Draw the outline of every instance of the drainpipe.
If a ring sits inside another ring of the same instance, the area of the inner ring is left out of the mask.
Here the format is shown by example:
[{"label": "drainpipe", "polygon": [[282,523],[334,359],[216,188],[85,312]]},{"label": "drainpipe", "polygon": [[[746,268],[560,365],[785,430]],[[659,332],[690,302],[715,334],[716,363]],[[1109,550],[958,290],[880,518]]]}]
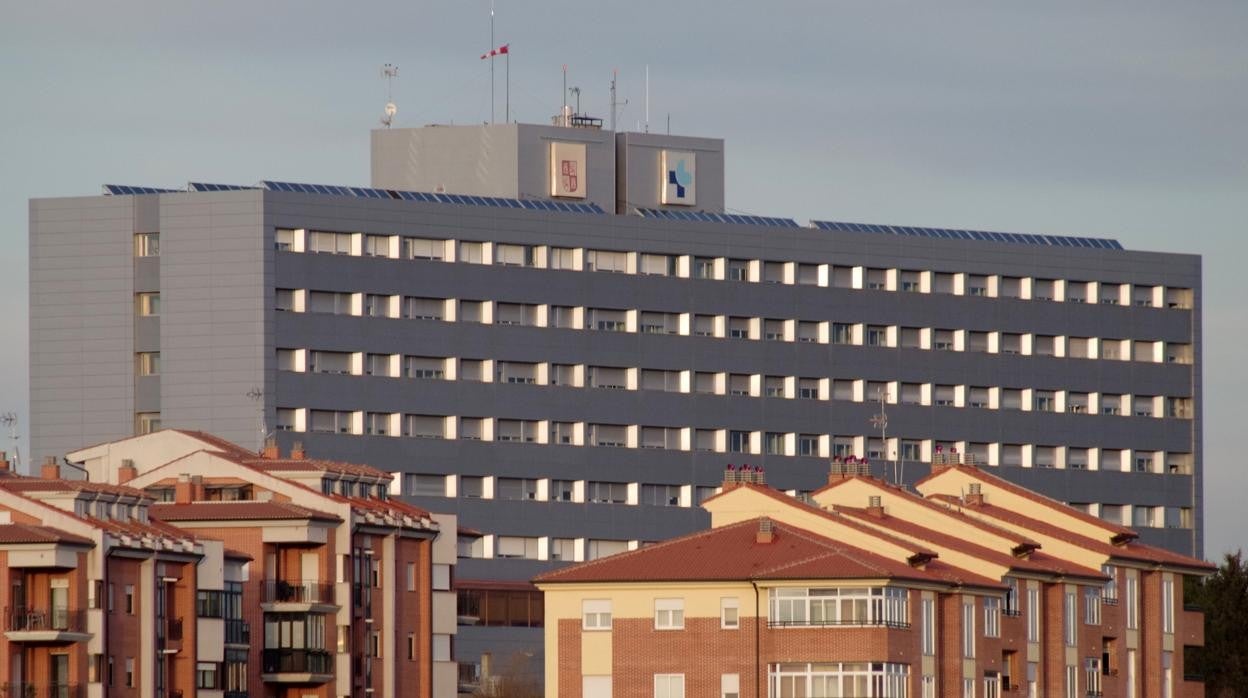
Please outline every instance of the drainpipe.
[{"label": "drainpipe", "polygon": [[761,658],[760,643],[761,631],[760,598],[758,584],[752,579],[750,584],[753,586],[755,598],[755,653],[754,662],[755,684],[755,698],[762,698],[761,687]]}]

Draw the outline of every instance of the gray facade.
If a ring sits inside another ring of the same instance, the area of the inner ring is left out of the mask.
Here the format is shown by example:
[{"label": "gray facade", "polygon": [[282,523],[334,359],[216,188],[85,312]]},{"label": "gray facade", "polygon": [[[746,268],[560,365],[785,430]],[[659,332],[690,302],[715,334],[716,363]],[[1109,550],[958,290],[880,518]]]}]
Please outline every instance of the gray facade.
[{"label": "gray facade", "polygon": [[[260,418],[285,449],[300,441],[316,456],[368,463],[401,474],[399,491],[430,510],[452,513],[486,537],[465,548],[459,579],[523,580],[560,562],[678,535],[707,525],[697,501],[719,482],[726,463],[764,466],[771,485],[800,494],[824,484],[833,454],[871,455],[875,474],[892,473],[890,461],[906,456],[905,481],[924,476],[937,446],[975,454],[1003,477],[1140,529],[1143,541],[1201,555],[1201,259],[1189,255],[649,218],[257,189],[35,200],[31,205],[31,336],[33,455],[55,454],[134,433],[137,412],[158,413],[162,425],[204,430],[241,444],[260,445]],[[469,662],[482,652],[540,651],[540,629],[461,628],[456,653]],[[888,442],[875,442],[876,387],[887,391]],[[160,317],[136,317],[135,293],[160,291]],[[159,257],[136,257],[134,235],[159,231]],[[436,240],[441,259],[409,258],[409,239]],[[159,376],[136,376],[137,353],[160,351]],[[519,248],[521,263],[503,263]],[[618,265],[620,274],[590,269]]]}]

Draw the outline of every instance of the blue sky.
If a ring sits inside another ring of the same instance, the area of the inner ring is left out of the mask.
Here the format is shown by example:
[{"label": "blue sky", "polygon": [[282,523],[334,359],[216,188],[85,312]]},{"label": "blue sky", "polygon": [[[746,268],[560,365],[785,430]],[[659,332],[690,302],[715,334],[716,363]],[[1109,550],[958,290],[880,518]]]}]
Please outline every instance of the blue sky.
[{"label": "blue sky", "polygon": [[[620,71],[621,126],[636,127],[644,117],[643,69],[650,65],[651,127],[727,139],[729,208],[765,215],[1119,238],[1128,248],[1203,254],[1207,554],[1248,546],[1248,482],[1237,443],[1239,395],[1248,395],[1242,348],[1248,344],[1248,312],[1241,307],[1248,183],[1248,3],[1215,1],[1175,4],[1148,2],[941,3],[859,2],[593,2],[496,0],[496,43],[511,43],[512,114],[521,121],[543,122],[559,108],[563,64],[585,110],[606,117],[611,71]],[[269,2],[5,2],[0,7],[0,412],[26,412],[27,201],[30,197],[94,194],[104,182],[178,186],[189,180],[251,183],[261,179],[368,184],[368,131],[377,125],[386,94],[380,66],[398,64],[396,125],[481,122],[490,119],[489,71],[479,56],[490,48],[489,0],[391,3]],[[504,107],[499,63],[498,114]]]}]

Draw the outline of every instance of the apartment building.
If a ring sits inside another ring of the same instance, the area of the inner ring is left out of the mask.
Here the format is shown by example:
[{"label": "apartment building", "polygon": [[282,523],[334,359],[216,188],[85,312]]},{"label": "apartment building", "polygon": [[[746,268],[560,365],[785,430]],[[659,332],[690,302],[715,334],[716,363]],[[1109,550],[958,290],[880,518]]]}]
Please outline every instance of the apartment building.
[{"label": "apartment building", "polygon": [[836,467],[827,485],[801,500],[770,488],[757,470],[726,470],[722,492],[704,502],[713,523],[708,530],[542,574],[535,581],[546,594],[546,695],[681,698],[686,695],[719,695],[725,698],[834,696],[999,698],[1003,696],[1202,696],[1203,685],[1183,674],[1184,648],[1203,644],[1203,616],[1182,606],[1182,577],[1212,571],[1207,563],[1137,542],[1135,533],[1047,499],[985,471],[942,456],[937,472],[919,483],[927,497],[863,474],[859,467]]},{"label": "apartment building", "polygon": [[259,454],[204,433],[164,430],[68,453],[67,460],[81,464],[92,481],[117,483],[140,490],[156,502],[149,507],[154,517],[185,532],[222,541],[226,547],[248,557],[250,575],[227,587],[220,599],[202,598],[201,613],[224,619],[227,641],[251,640],[250,660],[236,677],[247,694],[278,697],[332,696],[450,696],[456,693],[456,666],[452,657],[456,602],[451,591],[456,538],[438,533],[456,530],[455,517],[436,515],[390,497],[391,475],[368,466],[311,458],[299,448],[281,456],[272,442]]},{"label": "apartment building", "polygon": [[[912,483],[927,474],[940,449],[955,449],[1007,479],[1139,532],[1142,540],[1192,556],[1201,553],[1201,266],[1197,256],[1127,250],[1114,240],[773,218],[725,212],[723,142],[712,139],[512,124],[374,132],[371,188],[262,181],[246,186],[193,183],[181,190],[109,185],[103,195],[31,201],[32,446],[40,456],[167,427],[205,430],[256,450],[271,431],[284,451],[299,442],[324,459],[367,463],[397,475],[399,496],[427,510],[451,512],[482,535],[463,538],[459,582],[464,605],[456,652],[472,666],[483,651],[499,656],[541,651],[540,601],[525,581],[545,570],[705,528],[701,502],[716,492],[725,461],[763,465],[776,487],[799,494],[818,489],[830,459],[866,458],[875,473]],[[514,595],[523,611],[487,622],[480,603]]]},{"label": "apartment building", "polygon": [[40,478],[13,474],[6,459],[0,460],[0,590],[3,597],[5,631],[0,637],[0,684],[9,695],[37,698],[231,696],[216,683],[223,670],[219,630],[196,618],[197,593],[220,593],[225,582],[245,575],[246,557],[224,549],[220,542],[200,539],[151,517],[151,497],[131,487],[63,479],[56,463],[44,464]]}]

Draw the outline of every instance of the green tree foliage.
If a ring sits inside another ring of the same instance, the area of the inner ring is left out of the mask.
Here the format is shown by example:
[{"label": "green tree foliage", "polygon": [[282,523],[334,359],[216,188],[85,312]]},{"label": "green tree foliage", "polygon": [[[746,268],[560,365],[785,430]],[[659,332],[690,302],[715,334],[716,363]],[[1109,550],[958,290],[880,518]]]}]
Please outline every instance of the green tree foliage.
[{"label": "green tree foliage", "polygon": [[1232,554],[1228,553],[1216,573],[1202,580],[1188,578],[1186,599],[1203,610],[1205,618],[1205,646],[1192,651],[1186,671],[1204,676],[1207,698],[1227,698],[1248,696],[1248,560],[1244,560],[1242,550]]}]

